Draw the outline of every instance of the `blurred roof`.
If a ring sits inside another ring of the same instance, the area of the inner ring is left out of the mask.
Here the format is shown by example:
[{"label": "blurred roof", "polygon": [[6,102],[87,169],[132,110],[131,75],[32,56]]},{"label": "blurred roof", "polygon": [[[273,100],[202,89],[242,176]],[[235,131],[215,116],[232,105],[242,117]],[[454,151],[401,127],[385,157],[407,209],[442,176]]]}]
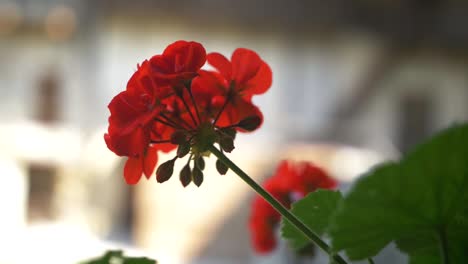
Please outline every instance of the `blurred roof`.
[{"label": "blurred roof", "polygon": [[441,45],[462,47],[468,43],[468,11],[468,1],[446,0],[382,0],[378,1],[364,0],[336,0],[322,1],[318,0],[298,1],[270,0],[239,0],[235,1],[221,0],[203,0],[199,1],[181,0],[142,0],[138,1],[114,0],[105,0],[100,3],[103,9],[114,14],[127,15],[137,14],[140,18],[146,16],[156,18],[160,16],[168,16],[175,17],[179,20],[189,22],[195,20],[199,23],[206,23],[214,26],[234,24],[255,30],[265,30],[301,34],[315,30],[320,31],[338,31],[354,29],[371,32],[393,40],[414,42],[420,40],[429,41]]},{"label": "blurred roof", "polygon": [[88,0],[20,0],[0,5],[0,22],[11,13],[12,7],[24,15],[23,29],[32,30],[55,6],[70,6],[77,14],[80,26],[84,29],[95,26],[96,19],[106,19],[110,17],[129,17],[132,22],[151,20],[165,20],[190,25],[194,24],[224,30],[231,28],[240,28],[244,31],[259,31],[290,35],[299,38],[316,38],[318,32],[320,37],[327,33],[361,31],[374,34],[381,38],[394,42],[416,44],[424,41],[424,45],[433,45],[439,48],[458,49],[465,49],[468,39],[468,1],[458,0],[352,0],[333,0],[323,1],[319,0],[297,1],[275,0],[238,0],[234,1],[224,0],[140,0],[136,1],[120,0],[104,0],[100,1]]}]

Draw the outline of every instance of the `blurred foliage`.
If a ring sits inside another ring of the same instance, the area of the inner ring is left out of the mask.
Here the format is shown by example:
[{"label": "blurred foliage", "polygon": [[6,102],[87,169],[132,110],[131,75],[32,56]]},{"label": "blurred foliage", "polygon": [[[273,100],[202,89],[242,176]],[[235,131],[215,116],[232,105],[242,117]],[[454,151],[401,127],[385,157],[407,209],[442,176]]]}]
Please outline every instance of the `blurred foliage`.
[{"label": "blurred foliage", "polygon": [[[305,224],[317,234],[321,235],[325,233],[331,216],[334,212],[338,203],[342,200],[341,192],[328,190],[317,190],[317,191],[310,193],[304,198],[293,204],[291,211],[295,215],[299,216],[303,223]],[[282,226],[282,236],[288,240],[292,248],[298,252],[302,249],[307,247],[311,243],[308,238],[299,231],[288,221],[283,221]]]},{"label": "blurred foliage", "polygon": [[101,257],[83,262],[79,263],[82,264],[155,264],[158,262],[145,257],[126,257],[124,256],[122,251],[118,250],[115,251],[109,251],[107,252]]},{"label": "blurred foliage", "polygon": [[[375,256],[388,244],[394,241],[400,250],[408,254],[411,263],[468,263],[468,191],[468,124],[452,127],[440,133],[403,157],[399,162],[389,162],[379,166],[360,178],[348,195],[338,203],[326,230],[332,239],[332,248],[337,252],[344,249],[351,260],[359,260]],[[309,196],[297,203],[295,213],[313,230],[320,234],[325,227],[316,228],[320,220],[313,220],[311,216],[320,208],[327,208],[327,215],[317,215],[317,217],[327,217],[331,206],[330,199],[322,199],[319,194],[316,200]],[[284,236],[295,244],[303,245],[303,238],[292,234],[283,232]]]}]

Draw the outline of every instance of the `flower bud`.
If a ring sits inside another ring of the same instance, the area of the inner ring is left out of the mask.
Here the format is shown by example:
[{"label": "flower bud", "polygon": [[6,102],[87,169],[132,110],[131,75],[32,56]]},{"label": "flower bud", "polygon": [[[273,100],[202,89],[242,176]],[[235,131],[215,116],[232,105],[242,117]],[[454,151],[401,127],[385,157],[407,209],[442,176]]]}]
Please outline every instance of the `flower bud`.
[{"label": "flower bud", "polygon": [[180,145],[186,143],[187,141],[186,132],[182,130],[176,130],[171,136],[171,143],[176,145]]},{"label": "flower bud", "polygon": [[240,121],[237,125],[239,127],[247,131],[253,131],[259,127],[261,123],[262,119],[258,116],[250,116]]},{"label": "flower bud", "polygon": [[230,136],[233,140],[236,138],[237,131],[233,128],[225,128],[221,129],[221,132],[225,134],[226,135]]},{"label": "flower bud", "polygon": [[161,164],[158,168],[156,172],[156,176],[157,182],[161,183],[166,181],[170,179],[173,173],[173,169],[176,158],[175,158]]},{"label": "flower bud", "polygon": [[184,187],[188,186],[192,180],[191,175],[191,169],[189,164],[186,164],[180,172],[180,173],[179,177],[181,182],[183,186]]},{"label": "flower bud", "polygon": [[202,184],[204,176],[203,177],[203,173],[199,168],[195,167],[192,172],[192,179],[195,184],[199,187]]},{"label": "flower bud", "polygon": [[222,175],[225,175],[227,173],[228,169],[228,168],[222,161],[218,159],[216,162],[216,168],[218,172]]},{"label": "flower bud", "polygon": [[199,157],[195,159],[195,166],[201,170],[203,171],[205,167],[205,162],[202,156],[199,156]]},{"label": "flower bud", "polygon": [[222,135],[219,140],[219,144],[221,148],[225,151],[229,153],[235,148],[233,138],[230,138],[232,137],[226,135]]},{"label": "flower bud", "polygon": [[190,144],[191,143],[188,142],[184,143],[180,145],[179,146],[177,150],[177,156],[180,158],[184,157],[186,155],[190,152]]}]

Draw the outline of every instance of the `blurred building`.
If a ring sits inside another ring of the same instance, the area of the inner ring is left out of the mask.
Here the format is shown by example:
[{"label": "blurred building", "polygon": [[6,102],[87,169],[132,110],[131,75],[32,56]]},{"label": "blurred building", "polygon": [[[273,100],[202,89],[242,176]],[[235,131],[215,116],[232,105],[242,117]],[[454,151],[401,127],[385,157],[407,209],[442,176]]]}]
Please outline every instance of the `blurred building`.
[{"label": "blurred building", "polygon": [[[232,174],[227,176],[209,175],[200,189],[191,186],[183,190],[176,178],[163,185],[144,181],[136,187],[125,186],[122,179],[122,161],[106,149],[102,138],[108,117],[107,104],[113,96],[122,90],[139,62],[163,50],[170,43],[179,39],[195,40],[203,43],[208,51],[218,51],[228,56],[237,46],[255,49],[271,66],[274,74],[274,85],[268,93],[254,99],[265,114],[265,122],[261,130],[251,135],[240,137],[232,158],[260,181],[272,170],[279,159],[289,157],[314,161],[326,167],[338,177],[349,181],[383,158],[395,158],[432,133],[455,122],[468,120],[468,4],[464,1],[421,0],[401,1],[346,1],[342,0],[322,1],[241,0],[235,1],[142,0],[138,1],[108,0],[101,1],[53,0],[3,0],[0,5],[0,171],[5,180],[0,188],[1,232],[0,244],[12,250],[0,254],[0,263],[24,263],[29,261],[22,246],[27,239],[31,248],[44,246],[43,258],[51,254],[49,243],[56,245],[64,229],[47,229],[31,238],[30,229],[40,224],[64,225],[76,239],[57,261],[48,259],[49,263],[62,263],[96,252],[82,245],[96,246],[91,241],[115,241],[143,249],[159,258],[162,263],[299,263],[284,246],[270,257],[257,257],[250,248],[246,224],[252,192]],[[392,263],[391,253],[381,258]],[[82,247],[83,255],[73,249]]]}]

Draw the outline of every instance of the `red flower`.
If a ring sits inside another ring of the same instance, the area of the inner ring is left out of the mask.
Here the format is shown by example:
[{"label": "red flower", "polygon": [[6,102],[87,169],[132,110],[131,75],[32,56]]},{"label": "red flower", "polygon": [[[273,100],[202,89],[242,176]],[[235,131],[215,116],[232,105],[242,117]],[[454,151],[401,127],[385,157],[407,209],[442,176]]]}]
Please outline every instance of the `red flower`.
[{"label": "red flower", "polygon": [[169,85],[177,85],[184,81],[189,81],[197,75],[197,71],[205,64],[206,58],[206,52],[204,48],[200,43],[194,42],[189,42],[180,40],[168,46],[164,51],[162,55],[155,55],[150,59],[152,74],[160,86]]},{"label": "red flower", "polygon": [[[320,168],[308,162],[300,162],[296,163],[289,161],[282,161],[279,165],[274,175],[264,183],[264,188],[274,197],[287,208],[291,207],[292,202],[303,197],[319,188],[326,189],[332,189],[337,186],[337,182],[328,176],[327,173]],[[275,229],[281,220],[280,214],[273,209],[262,197],[256,196],[252,204],[251,215],[249,219],[249,226],[251,233],[252,243],[256,252],[261,253],[267,253],[272,251],[276,246]]]},{"label": "red flower", "polygon": [[108,106],[110,112],[108,133],[104,137],[108,148],[118,155],[135,157],[142,154],[146,149],[150,141],[150,137],[153,120],[163,109],[158,99],[156,87],[148,81],[150,78],[147,73],[148,64],[146,60],[132,76],[127,85],[127,89],[114,97]]},{"label": "red flower", "polygon": [[143,154],[136,157],[129,157],[126,162],[124,168],[124,177],[127,183],[132,185],[138,183],[143,173],[148,180],[152,174],[157,163],[158,158],[157,153],[157,149],[153,146],[149,146]]},{"label": "red flower", "polygon": [[225,57],[218,53],[211,53],[207,55],[207,62],[211,65],[224,77],[226,87],[231,89],[238,95],[250,101],[253,95],[256,95],[264,93],[268,90],[272,82],[272,73],[270,68],[254,51],[243,48],[238,48],[233,53],[230,61]]},{"label": "red flower", "polygon": [[[168,152],[178,147],[177,156],[161,165],[157,171],[157,180],[163,182],[171,177],[176,159],[189,155],[189,159],[182,180],[184,187],[192,181],[198,185],[202,184],[204,164],[203,158],[209,147],[216,143],[227,153],[234,149],[234,140],[237,127],[243,131],[253,131],[261,125],[261,111],[251,103],[251,95],[261,93],[267,90],[271,83],[271,73],[268,66],[253,51],[238,49],[234,53],[229,75],[225,72],[211,72],[200,70],[206,60],[206,52],[202,45],[196,42],[178,41],[167,47],[161,55],[155,55],[148,61],[144,61],[130,79],[125,90],[113,98],[108,107],[110,112],[108,132],[104,136],[108,148],[120,156],[128,156],[123,175],[128,184],[136,184],[143,174],[149,178],[158,160],[157,151]],[[222,175],[226,172],[223,167],[218,166]],[[220,55],[213,54],[215,63]],[[189,165],[194,162],[193,171]]]},{"label": "red flower", "polygon": [[234,124],[250,116],[258,116],[261,124],[263,120],[263,116],[260,110],[251,101],[253,95],[261,94],[267,91],[271,85],[272,81],[272,75],[270,67],[253,51],[243,48],[238,48],[233,53],[230,61],[222,55],[218,53],[211,53],[207,55],[207,60],[218,72],[213,72],[207,71],[201,72],[199,77],[194,80],[194,93],[200,92],[198,87],[213,87],[209,90],[213,93],[213,104],[224,112],[218,117],[217,121],[220,126],[226,126],[230,124]]}]

